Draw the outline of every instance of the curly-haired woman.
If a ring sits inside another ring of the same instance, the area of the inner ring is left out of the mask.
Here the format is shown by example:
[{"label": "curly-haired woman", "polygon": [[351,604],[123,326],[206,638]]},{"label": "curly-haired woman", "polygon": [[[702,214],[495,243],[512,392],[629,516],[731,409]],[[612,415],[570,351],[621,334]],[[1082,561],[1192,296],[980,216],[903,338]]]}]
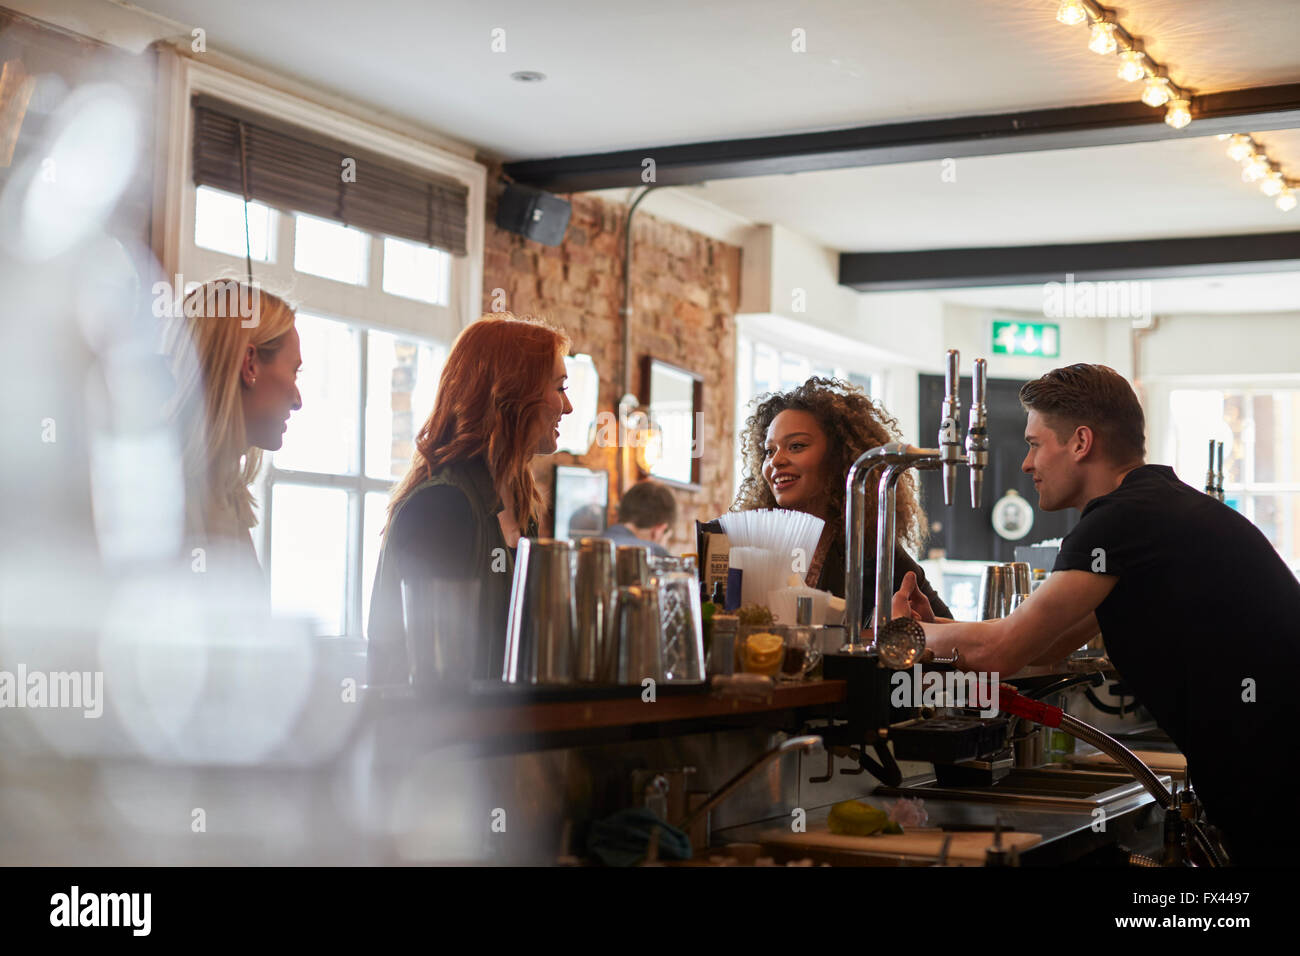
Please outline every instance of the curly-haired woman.
[{"label": "curly-haired woman", "polygon": [[[801,511],[821,517],[827,522],[806,578],[808,584],[841,597],[845,594],[845,491],[848,469],[867,449],[900,439],[897,421],[859,389],[837,380],[815,377],[792,389],[759,397],[741,435],[745,474],[732,511],[777,508]],[[924,572],[903,546],[919,547],[925,535],[925,523],[914,475],[908,472],[898,481],[893,589],[897,592],[907,571],[913,572],[930,608],[914,608],[923,617],[952,615],[925,578]],[[866,497],[866,554],[864,558],[864,622],[871,622],[874,605],[876,502],[879,470],[868,483]]]}]

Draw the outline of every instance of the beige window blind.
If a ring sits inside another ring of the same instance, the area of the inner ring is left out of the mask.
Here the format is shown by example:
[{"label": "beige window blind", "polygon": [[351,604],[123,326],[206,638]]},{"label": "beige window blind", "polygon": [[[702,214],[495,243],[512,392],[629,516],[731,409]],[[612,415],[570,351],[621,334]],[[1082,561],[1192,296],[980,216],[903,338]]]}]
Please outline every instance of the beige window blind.
[{"label": "beige window blind", "polygon": [[[275,207],[333,219],[364,230],[422,242],[459,256],[466,253],[467,187],[456,180],[419,171],[275,119],[208,96],[197,95],[191,100],[194,111],[193,169],[195,183],[225,190]],[[351,166],[345,159],[355,162],[355,182]]]}]

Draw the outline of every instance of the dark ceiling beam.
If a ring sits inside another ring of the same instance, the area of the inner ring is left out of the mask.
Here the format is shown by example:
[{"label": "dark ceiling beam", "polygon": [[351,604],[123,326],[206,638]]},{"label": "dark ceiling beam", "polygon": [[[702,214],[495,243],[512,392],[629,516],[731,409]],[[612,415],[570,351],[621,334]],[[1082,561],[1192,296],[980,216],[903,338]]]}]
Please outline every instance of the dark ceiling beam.
[{"label": "dark ceiling beam", "polygon": [[1164,111],[1136,102],[1066,107],[1024,112],[899,123],[820,132],[676,145],[663,145],[613,152],[506,163],[504,172],[518,182],[561,193],[643,185],[643,160],[655,161],[655,181],[660,185],[686,185],[710,180],[998,154],[1091,147],[1274,129],[1300,128],[1300,83],[1208,94],[1192,99],[1193,124],[1176,131],[1163,122]]},{"label": "dark ceiling beam", "polygon": [[1076,282],[1146,280],[1215,274],[1255,273],[1300,270],[1300,231],[1260,234],[1076,244],[954,249],[877,253],[841,253],[839,261],[839,283],[861,292],[879,292],[1063,282],[1068,273]]}]

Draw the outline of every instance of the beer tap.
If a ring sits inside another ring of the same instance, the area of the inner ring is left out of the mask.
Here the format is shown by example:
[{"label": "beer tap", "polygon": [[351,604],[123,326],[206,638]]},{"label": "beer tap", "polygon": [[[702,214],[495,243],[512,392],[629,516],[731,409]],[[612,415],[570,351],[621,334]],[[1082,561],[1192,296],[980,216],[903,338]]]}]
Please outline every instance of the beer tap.
[{"label": "beer tap", "polygon": [[1217,491],[1215,465],[1215,451],[1216,441],[1213,439],[1209,439],[1209,456],[1205,487],[1204,490],[1206,494],[1216,498],[1218,497]]},{"label": "beer tap", "polygon": [[1223,464],[1224,442],[1217,442],[1217,471],[1216,493],[1217,499],[1221,502],[1225,502],[1224,477]]},{"label": "beer tap", "polygon": [[[886,665],[897,668],[910,666],[924,645],[924,634],[899,635],[891,633],[886,647],[879,644],[890,618],[893,583],[897,483],[908,470],[942,470],[945,502],[952,504],[957,466],[962,463],[972,468],[972,505],[978,505],[982,489],[982,469],[987,465],[988,447],[985,398],[986,384],[986,362],[982,359],[975,360],[970,427],[963,456],[957,423],[961,411],[958,396],[959,352],[949,349],[946,358],[946,393],[941,410],[942,423],[939,432],[939,448],[922,448],[895,441],[868,450],[851,466],[846,484],[846,573],[845,586],[847,642],[842,653],[855,654],[879,651]],[[868,483],[876,469],[882,469],[878,480],[876,520],[875,638],[870,646],[860,643],[863,620],[863,560],[865,552],[866,496]],[[899,626],[914,624],[909,620],[897,622]]]},{"label": "beer tap", "polygon": [[960,401],[958,393],[959,385],[959,351],[949,349],[946,355],[945,382],[945,395],[942,405],[938,441],[942,466],[942,486],[945,505],[952,506],[954,499],[958,464],[962,459],[962,446],[959,433]]},{"label": "beer tap", "polygon": [[971,508],[979,508],[982,498],[983,473],[988,461],[987,409],[986,404],[986,359],[979,358],[974,361],[972,375],[972,401],[969,416],[969,425],[965,444],[970,475]]}]

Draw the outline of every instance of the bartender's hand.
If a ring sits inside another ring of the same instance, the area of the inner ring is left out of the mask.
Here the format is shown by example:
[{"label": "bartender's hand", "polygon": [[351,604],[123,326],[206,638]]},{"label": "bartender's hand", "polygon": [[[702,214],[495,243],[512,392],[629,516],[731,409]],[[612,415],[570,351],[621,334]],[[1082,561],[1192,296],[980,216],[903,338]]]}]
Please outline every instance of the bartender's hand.
[{"label": "bartender's hand", "polygon": [[936,619],[933,610],[927,597],[918,585],[915,573],[909,570],[905,575],[900,587],[893,597],[891,607],[891,617],[908,617],[927,623],[934,623]]}]

